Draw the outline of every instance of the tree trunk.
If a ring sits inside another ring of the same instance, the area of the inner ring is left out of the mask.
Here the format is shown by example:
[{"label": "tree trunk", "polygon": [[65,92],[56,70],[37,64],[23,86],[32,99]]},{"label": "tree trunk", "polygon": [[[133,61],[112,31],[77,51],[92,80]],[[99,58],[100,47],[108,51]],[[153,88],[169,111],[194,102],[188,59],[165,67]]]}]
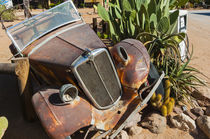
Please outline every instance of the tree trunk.
[{"label": "tree trunk", "polygon": [[23,0],[24,6],[24,13],[26,18],[30,18],[31,17],[30,10],[29,12],[30,5],[29,0]]}]

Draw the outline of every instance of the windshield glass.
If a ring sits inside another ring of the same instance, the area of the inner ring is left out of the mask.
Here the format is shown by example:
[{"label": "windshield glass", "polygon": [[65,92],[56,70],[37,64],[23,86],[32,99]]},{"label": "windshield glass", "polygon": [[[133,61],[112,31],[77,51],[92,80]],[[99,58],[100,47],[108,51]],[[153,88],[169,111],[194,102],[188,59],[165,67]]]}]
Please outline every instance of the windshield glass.
[{"label": "windshield glass", "polygon": [[49,32],[59,27],[72,22],[76,21],[81,20],[81,18],[74,5],[72,1],[70,0],[39,14],[20,23],[7,29],[7,33],[10,38],[15,46],[18,50],[20,52],[35,40],[39,38]]}]

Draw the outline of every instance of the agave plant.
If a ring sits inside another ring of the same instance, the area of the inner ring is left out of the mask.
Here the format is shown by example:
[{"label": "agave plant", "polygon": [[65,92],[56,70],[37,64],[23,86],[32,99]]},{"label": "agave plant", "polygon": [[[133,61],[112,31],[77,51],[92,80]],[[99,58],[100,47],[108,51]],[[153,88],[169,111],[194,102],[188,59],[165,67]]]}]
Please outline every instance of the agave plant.
[{"label": "agave plant", "polygon": [[[170,74],[165,78],[168,78],[170,80],[171,84],[171,88],[173,93],[173,97],[174,97],[178,100],[182,99],[183,97],[187,99],[192,96],[192,89],[195,89],[196,91],[196,87],[201,86],[206,86],[206,82],[201,79],[197,76],[198,74],[202,75],[207,78],[209,77],[207,77],[198,70],[195,68],[189,65],[193,53],[192,52],[190,56],[188,59],[185,63],[181,64],[180,63],[174,64],[174,60],[170,59],[168,62],[168,63],[169,64],[164,67],[168,69]],[[189,101],[190,103],[190,100]]]},{"label": "agave plant", "polygon": [[[143,42],[148,51],[151,57],[151,61],[156,67],[159,71],[159,72],[164,71],[165,71],[166,75],[170,74],[170,71],[169,73],[168,68],[166,68],[170,59],[174,60],[174,63],[175,65],[181,62],[181,58],[179,50],[179,43],[183,41],[185,42],[186,47],[188,45],[184,40],[185,38],[185,33],[169,34],[165,33],[164,35],[163,31],[165,30],[166,32],[168,29],[167,25],[161,27],[158,27],[162,29],[159,31],[157,31],[157,35],[154,35],[150,33],[144,32],[140,33],[136,38]],[[149,37],[149,40],[147,41],[146,42],[144,41],[148,39]],[[161,26],[161,21],[160,24]]]}]

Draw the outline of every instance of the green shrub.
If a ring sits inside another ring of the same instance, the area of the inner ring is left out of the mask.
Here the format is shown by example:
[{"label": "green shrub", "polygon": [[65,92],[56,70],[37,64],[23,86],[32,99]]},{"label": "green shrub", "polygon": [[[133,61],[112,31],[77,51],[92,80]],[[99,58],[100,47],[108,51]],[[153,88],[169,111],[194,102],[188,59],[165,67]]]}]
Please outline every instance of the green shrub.
[{"label": "green shrub", "polygon": [[38,4],[38,8],[37,6],[38,9],[43,9],[43,8],[42,4]]},{"label": "green shrub", "polygon": [[[13,10],[9,10],[5,11],[2,15],[1,18],[6,21],[12,21],[16,19],[15,15]],[[0,5],[0,13],[6,9],[7,8],[3,5]]]},{"label": "green shrub", "polygon": [[51,8],[56,6],[56,4],[54,3],[50,3],[49,7]]},{"label": "green shrub", "polygon": [[51,8],[52,8],[62,3],[63,1],[64,0],[60,0],[56,1],[53,3],[53,2],[48,6]]},{"label": "green shrub", "polygon": [[108,39],[108,35],[105,33],[103,33],[97,32],[98,37],[102,39]]}]

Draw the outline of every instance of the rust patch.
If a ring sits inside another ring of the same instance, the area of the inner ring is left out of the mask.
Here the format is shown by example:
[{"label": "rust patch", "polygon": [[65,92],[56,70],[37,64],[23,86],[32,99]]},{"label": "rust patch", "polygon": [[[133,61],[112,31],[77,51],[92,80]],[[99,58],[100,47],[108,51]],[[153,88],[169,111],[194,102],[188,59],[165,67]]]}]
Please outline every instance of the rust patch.
[{"label": "rust patch", "polygon": [[130,111],[128,110],[132,108],[130,107],[135,107],[138,105],[136,104],[132,104],[131,106],[131,102],[133,102],[137,95],[137,93],[133,90],[125,88],[124,87],[124,91],[121,99],[116,105],[111,108],[107,110],[99,110],[94,107],[93,106],[92,112],[93,117],[95,120],[95,121],[94,125],[99,129],[104,130],[108,130],[114,128],[121,118],[123,118],[123,117],[127,111]]}]

